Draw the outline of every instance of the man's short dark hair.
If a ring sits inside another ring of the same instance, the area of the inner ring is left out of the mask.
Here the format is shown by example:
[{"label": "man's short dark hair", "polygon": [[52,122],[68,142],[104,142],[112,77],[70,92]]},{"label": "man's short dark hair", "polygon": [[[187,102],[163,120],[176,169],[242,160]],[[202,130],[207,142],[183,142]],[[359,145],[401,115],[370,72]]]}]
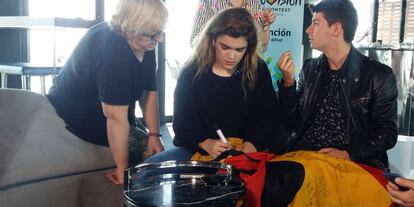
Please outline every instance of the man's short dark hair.
[{"label": "man's short dark hair", "polygon": [[329,26],[335,23],[340,23],[344,31],[344,37],[345,41],[351,43],[354,38],[355,34],[358,24],[358,16],[355,8],[353,4],[350,0],[322,0],[316,5],[310,5],[309,7],[312,13],[322,13],[327,21]]}]

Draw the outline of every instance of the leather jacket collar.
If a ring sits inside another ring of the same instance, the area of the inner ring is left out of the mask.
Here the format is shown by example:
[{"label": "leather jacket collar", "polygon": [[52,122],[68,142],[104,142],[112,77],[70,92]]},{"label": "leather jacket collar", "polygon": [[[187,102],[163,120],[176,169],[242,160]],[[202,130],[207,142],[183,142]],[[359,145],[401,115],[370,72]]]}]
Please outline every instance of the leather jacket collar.
[{"label": "leather jacket collar", "polygon": [[[344,94],[348,101],[351,97],[350,96],[352,90],[355,89],[356,84],[360,81],[360,72],[362,67],[365,67],[361,64],[366,64],[366,62],[361,60],[365,57],[351,44],[351,49],[345,62],[341,74],[342,82],[341,84],[344,90]],[[315,73],[317,73],[318,81],[320,76],[325,69],[329,68],[326,55],[322,54],[317,60],[316,69]]]}]

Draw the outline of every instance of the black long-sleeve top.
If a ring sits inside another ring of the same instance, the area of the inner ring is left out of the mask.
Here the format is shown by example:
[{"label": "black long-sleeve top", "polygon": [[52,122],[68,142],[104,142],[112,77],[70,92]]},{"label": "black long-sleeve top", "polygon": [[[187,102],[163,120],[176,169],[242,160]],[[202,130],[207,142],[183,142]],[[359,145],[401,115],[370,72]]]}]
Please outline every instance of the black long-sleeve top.
[{"label": "black long-sleeve top", "polygon": [[175,136],[173,141],[174,145],[184,147],[194,152],[196,151],[206,154],[206,152],[197,145],[207,139],[219,139],[215,129],[214,125],[218,126],[226,137],[237,137],[250,142],[260,151],[268,147],[276,132],[280,124],[279,117],[277,112],[278,108],[276,94],[273,88],[269,71],[266,65],[261,62],[258,67],[256,84],[254,90],[250,90],[246,84],[246,95],[242,87],[242,79],[240,71],[236,71],[231,77],[221,77],[214,74],[211,67],[207,73],[195,77],[197,69],[194,65],[187,66],[183,71],[177,82],[174,96],[174,118],[173,125]]}]

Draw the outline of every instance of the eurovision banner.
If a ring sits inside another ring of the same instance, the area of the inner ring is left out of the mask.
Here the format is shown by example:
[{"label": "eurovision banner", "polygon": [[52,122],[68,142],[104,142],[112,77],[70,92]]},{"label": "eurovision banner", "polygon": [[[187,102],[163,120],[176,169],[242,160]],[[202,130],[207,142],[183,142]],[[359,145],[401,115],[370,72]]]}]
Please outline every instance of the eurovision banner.
[{"label": "eurovision banner", "polygon": [[302,65],[302,58],[303,54],[302,49],[303,20],[305,0],[260,0],[260,2],[264,8],[270,8],[276,13],[276,21],[271,25],[270,32],[270,38],[267,51],[263,55],[263,59],[266,63],[271,73],[273,85],[276,91],[278,90],[277,82],[282,79],[282,74],[277,64],[281,54],[285,51],[290,50],[293,55],[293,59],[296,66],[296,72],[297,76]]}]

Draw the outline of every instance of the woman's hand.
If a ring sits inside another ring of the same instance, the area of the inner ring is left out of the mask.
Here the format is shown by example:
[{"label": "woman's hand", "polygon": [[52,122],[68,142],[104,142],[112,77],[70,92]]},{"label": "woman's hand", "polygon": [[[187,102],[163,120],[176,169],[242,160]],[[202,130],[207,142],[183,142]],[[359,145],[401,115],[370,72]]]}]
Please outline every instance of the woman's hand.
[{"label": "woman's hand", "polygon": [[[159,131],[158,109],[158,93],[155,91],[144,91],[144,92],[140,100],[140,105],[143,110],[143,114],[146,126],[148,127],[148,131],[153,133],[158,134],[160,130]],[[151,135],[151,133],[150,134],[149,138],[148,136],[148,141],[147,150],[144,156],[149,156],[160,152],[164,150],[163,144],[162,143],[158,135]]]},{"label": "woman's hand", "polygon": [[124,180],[124,171],[128,165],[128,137],[129,133],[128,110],[129,105],[111,105],[102,103],[103,112],[107,120],[107,132],[109,145],[116,165],[117,167],[115,171],[107,174],[106,176],[109,180],[115,184],[122,184]]},{"label": "woman's hand", "polygon": [[209,154],[215,158],[225,151],[227,151],[230,147],[230,145],[229,144],[217,139],[206,139],[206,140],[200,143],[199,142],[199,147],[206,151]]},{"label": "woman's hand", "polygon": [[279,60],[278,65],[283,75],[283,80],[285,88],[286,87],[293,85],[295,80],[295,67],[291,51],[285,51],[281,56]]},{"label": "woman's hand", "polygon": [[145,154],[146,157],[150,156],[154,154],[156,154],[160,152],[164,151],[164,147],[162,142],[160,138],[158,137],[150,136],[148,137],[147,152]]},{"label": "woman's hand", "polygon": [[240,149],[240,151],[244,152],[245,153],[252,153],[257,152],[257,149],[256,148],[251,142],[247,141],[243,143]]},{"label": "woman's hand", "polygon": [[261,20],[262,22],[262,30],[264,31],[268,30],[270,26],[276,19],[276,14],[270,9],[272,8],[268,8],[267,10],[266,8],[262,14]]},{"label": "woman's hand", "polygon": [[260,18],[261,23],[262,35],[261,34],[262,45],[261,52],[263,52],[267,50],[268,44],[270,40],[270,31],[269,29],[271,24],[275,21],[276,17],[275,13],[269,8],[265,10],[264,10],[261,17]]},{"label": "woman's hand", "polygon": [[408,191],[400,191],[398,187],[394,184],[392,182],[388,182],[387,186],[386,187],[389,193],[390,197],[392,201],[400,206],[409,207],[414,207],[414,180],[412,180],[401,178],[397,178],[396,177],[395,182],[399,185],[410,188]]},{"label": "woman's hand", "polygon": [[124,173],[125,169],[117,168],[116,167],[115,171],[111,172],[106,174],[107,179],[113,183],[116,184],[123,184],[124,182]]},{"label": "woman's hand", "polygon": [[340,150],[333,148],[323,148],[318,151],[321,153],[327,154],[334,157],[339,158],[350,160],[350,158],[348,152],[344,150]]}]

